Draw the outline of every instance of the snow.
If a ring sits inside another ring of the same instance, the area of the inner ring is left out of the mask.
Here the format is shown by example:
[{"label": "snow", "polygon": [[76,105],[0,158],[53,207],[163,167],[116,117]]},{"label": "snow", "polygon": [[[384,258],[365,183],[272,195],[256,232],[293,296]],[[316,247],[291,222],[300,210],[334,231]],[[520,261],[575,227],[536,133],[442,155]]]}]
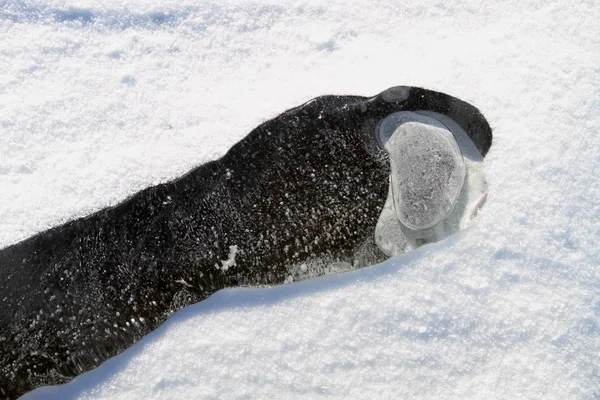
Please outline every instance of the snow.
[{"label": "snow", "polygon": [[592,399],[600,397],[600,138],[600,10],[594,1],[525,1],[485,2],[478,0],[421,1],[311,0],[139,1],[128,3],[111,0],[2,0],[0,10],[0,247],[14,243],[39,231],[117,203],[142,188],[177,177],[197,165],[220,156],[260,122],[316,96],[329,93],[373,95],[393,85],[421,86],[449,93],[479,107],[494,128],[494,143],[486,161],[490,196],[470,229],[374,267],[271,288],[226,290],[180,312],[132,348],[64,386],[38,389],[26,399],[260,398]]}]

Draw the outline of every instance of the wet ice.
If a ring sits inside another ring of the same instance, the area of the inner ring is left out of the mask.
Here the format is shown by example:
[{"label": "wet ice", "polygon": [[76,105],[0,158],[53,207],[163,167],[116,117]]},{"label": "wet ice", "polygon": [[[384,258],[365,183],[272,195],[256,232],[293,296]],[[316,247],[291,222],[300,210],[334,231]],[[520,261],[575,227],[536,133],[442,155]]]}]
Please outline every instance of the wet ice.
[{"label": "wet ice", "polygon": [[392,188],[396,211],[402,223],[412,229],[423,229],[433,227],[442,221],[452,210],[461,191],[465,176],[465,167],[460,150],[452,135],[448,130],[435,126],[417,122],[411,122],[400,125],[385,145],[390,155]]}]

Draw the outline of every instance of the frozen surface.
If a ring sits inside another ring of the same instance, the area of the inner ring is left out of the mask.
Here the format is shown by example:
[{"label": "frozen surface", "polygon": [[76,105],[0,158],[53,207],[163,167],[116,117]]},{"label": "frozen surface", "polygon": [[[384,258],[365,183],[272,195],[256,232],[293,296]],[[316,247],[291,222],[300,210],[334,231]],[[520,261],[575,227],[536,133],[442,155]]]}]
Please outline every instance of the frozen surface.
[{"label": "frozen surface", "polygon": [[486,200],[489,192],[483,157],[469,136],[456,122],[444,115],[428,111],[413,112],[401,111],[390,114],[379,123],[377,133],[380,145],[386,149],[390,157],[391,173],[388,194],[375,229],[375,243],[389,257],[410,251],[424,244],[437,242],[468,227]]},{"label": "frozen surface", "polygon": [[438,126],[417,122],[407,122],[398,127],[383,147],[389,151],[391,171],[391,184],[396,208],[399,212],[398,217],[403,224],[412,229],[431,228],[439,223],[450,214],[461,191],[464,182],[466,170],[460,149],[451,132],[438,123]]},{"label": "frozen surface", "polygon": [[176,177],[196,165],[218,157],[260,122],[319,94],[373,94],[397,84],[424,86],[451,94],[478,106],[494,127],[494,143],[486,162],[491,196],[472,227],[460,234],[372,268],[269,289],[224,291],[180,313],[128,351],[63,387],[38,390],[28,398],[178,399],[183,398],[264,398],[597,399],[600,395],[600,107],[600,9],[594,1],[533,1],[483,2],[479,0],[424,2],[314,0],[304,1],[138,1],[130,4],[112,0],[0,1],[0,246],[14,243],[38,231],[116,203],[144,187]]}]

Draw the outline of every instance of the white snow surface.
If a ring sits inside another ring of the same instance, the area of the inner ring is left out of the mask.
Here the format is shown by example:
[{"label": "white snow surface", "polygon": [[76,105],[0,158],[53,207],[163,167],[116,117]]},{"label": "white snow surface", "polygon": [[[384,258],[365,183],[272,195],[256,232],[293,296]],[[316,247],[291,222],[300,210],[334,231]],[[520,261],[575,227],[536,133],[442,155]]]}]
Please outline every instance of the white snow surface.
[{"label": "white snow surface", "polygon": [[273,288],[225,290],[182,311],[130,349],[64,386],[41,388],[24,397],[31,399],[331,398],[434,399],[600,399],[600,11],[596,0],[581,1],[383,0],[264,0],[174,0],[125,2],[121,0],[0,0],[0,246],[10,245],[37,232],[115,204],[144,187],[175,178],[195,166],[218,157],[261,122],[321,94],[375,94],[393,85],[423,86],[462,98],[480,108],[494,129],[494,143],[486,161],[491,194],[473,225],[462,233],[373,267]]}]

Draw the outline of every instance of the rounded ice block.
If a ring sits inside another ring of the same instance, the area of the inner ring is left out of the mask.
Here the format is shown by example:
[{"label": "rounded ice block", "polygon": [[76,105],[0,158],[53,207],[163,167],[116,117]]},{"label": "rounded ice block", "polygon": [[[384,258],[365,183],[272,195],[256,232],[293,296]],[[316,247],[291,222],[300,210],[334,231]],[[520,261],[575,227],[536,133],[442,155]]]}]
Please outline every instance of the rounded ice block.
[{"label": "rounded ice block", "polygon": [[434,227],[445,219],[452,211],[461,192],[465,180],[466,170],[461,151],[452,133],[443,125],[433,118],[421,116],[415,121],[408,115],[396,115],[408,113],[395,113],[383,120],[379,128],[379,140],[390,156],[391,176],[391,189],[395,211],[401,223],[412,230],[420,230]]}]

